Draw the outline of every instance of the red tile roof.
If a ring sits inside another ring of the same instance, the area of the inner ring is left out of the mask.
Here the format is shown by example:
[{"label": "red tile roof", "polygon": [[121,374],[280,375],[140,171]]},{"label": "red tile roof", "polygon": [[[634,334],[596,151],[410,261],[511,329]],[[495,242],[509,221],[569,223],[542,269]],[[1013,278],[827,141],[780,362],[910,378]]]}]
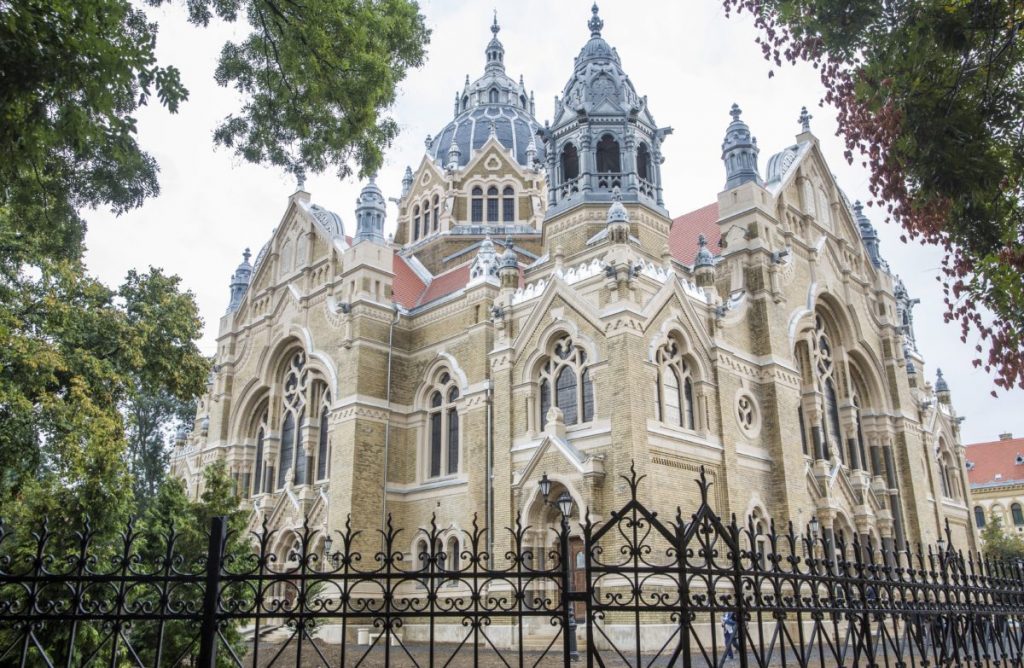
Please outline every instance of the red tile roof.
[{"label": "red tile roof", "polygon": [[698,235],[703,234],[706,239],[708,248],[716,257],[720,251],[719,245],[720,231],[718,224],[718,204],[716,202],[674,218],[670,231],[668,241],[670,252],[675,259],[687,265],[693,265],[698,248]]},{"label": "red tile roof", "polygon": [[1024,463],[1016,464],[1017,454],[1024,455],[1024,438],[1009,438],[1004,440],[967,445],[965,457],[969,463],[968,477],[972,487],[981,485],[1002,484],[1015,481],[1024,481]]},{"label": "red tile roof", "polygon": [[414,307],[425,290],[426,285],[403,257],[395,252],[393,262],[393,271],[394,275],[392,289],[393,297],[396,302],[406,309]]},{"label": "red tile roof", "polygon": [[466,286],[469,280],[470,267],[472,263],[468,262],[447,271],[434,277],[417,302],[417,306],[423,305],[452,293]]}]

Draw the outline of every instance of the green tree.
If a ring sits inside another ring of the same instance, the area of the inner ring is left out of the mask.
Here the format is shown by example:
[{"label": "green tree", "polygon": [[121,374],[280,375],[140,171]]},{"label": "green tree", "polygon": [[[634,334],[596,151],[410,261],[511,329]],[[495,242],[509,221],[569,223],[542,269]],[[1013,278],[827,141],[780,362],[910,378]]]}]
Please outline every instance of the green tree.
[{"label": "green tree", "polygon": [[186,428],[195,415],[196,402],[182,400],[164,391],[158,390],[149,391],[141,386],[136,386],[122,409],[125,421],[127,446],[126,453],[128,470],[133,479],[135,503],[139,511],[144,511],[155,498],[166,475],[170,453],[169,448],[179,428]]},{"label": "green tree", "polygon": [[983,541],[983,553],[990,558],[1011,561],[1015,561],[1024,557],[1024,540],[1015,533],[1007,533],[1002,524],[1002,520],[993,513],[980,533]]},{"label": "green tree", "polygon": [[725,10],[750,10],[760,31],[759,42],[766,58],[775,63],[806,61],[818,69],[825,88],[824,102],[837,108],[839,132],[845,139],[850,162],[857,151],[871,171],[870,187],[876,201],[905,231],[905,237],[942,247],[945,252],[940,279],[945,290],[946,320],[959,322],[962,341],[980,335],[975,364],[994,374],[997,388],[1024,387],[1024,219],[1024,137],[1020,120],[1024,114],[1024,51],[1020,42],[1024,19],[1024,4],[1019,0],[848,0],[724,0]]}]

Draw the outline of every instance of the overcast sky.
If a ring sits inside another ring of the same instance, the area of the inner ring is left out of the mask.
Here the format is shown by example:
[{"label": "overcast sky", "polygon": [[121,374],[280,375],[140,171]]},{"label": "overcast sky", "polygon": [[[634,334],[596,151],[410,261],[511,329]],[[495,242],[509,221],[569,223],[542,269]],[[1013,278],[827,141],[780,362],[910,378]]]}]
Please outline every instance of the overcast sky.
[{"label": "overcast sky", "polygon": [[[87,212],[88,268],[109,284],[118,284],[130,268],[153,265],[182,276],[184,286],[195,294],[207,327],[200,348],[212,355],[220,318],[228,304],[228,281],[246,246],[257,252],[278,223],[296,183],[281,171],[246,165],[225,149],[214,150],[211,132],[219,120],[239,107],[235,92],[217,87],[211,76],[223,41],[243,38],[248,26],[215,24],[203,31],[187,24],[179,7],[166,7],[150,13],[160,24],[157,50],[161,61],[179,66],[191,97],[174,116],[155,106],[139,114],[140,143],[159,161],[162,194],[119,219],[104,211]],[[851,200],[868,198],[867,171],[844,162],[833,111],[818,105],[823,89],[812,68],[785,66],[770,79],[748,16],[725,18],[720,0],[656,1],[652,0],[604,1],[601,7],[605,38],[617,49],[625,69],[661,126],[673,126],[676,132],[665,142],[663,172],[666,204],[673,217],[714,201],[726,178],[719,154],[732,102],[738,103],[762,150],[759,161],[762,175],[769,156],[794,142],[800,106],[807,105],[813,114],[812,127],[840,184]],[[427,63],[403,81],[393,114],[402,131],[377,181],[387,197],[399,195],[402,172],[422,159],[426,134],[437,134],[453,116],[453,98],[468,73],[473,80],[482,73],[492,11],[497,10],[508,73],[535,91],[538,121],[551,118],[553,103],[572,71],[573,58],[589,37],[590,1],[499,0],[485,3],[434,0],[421,3],[433,34]],[[963,425],[963,443],[993,440],[1004,430],[1024,436],[1024,391],[1004,393],[997,399],[990,397],[991,378],[971,366],[972,348],[960,342],[956,324],[944,325],[941,288],[936,279],[941,255],[934,249],[900,243],[898,228],[883,223],[876,209],[866,210],[880,230],[882,254],[921,303],[915,311],[917,339],[931,381],[938,365],[946,374],[958,412],[967,418]],[[314,201],[340,214],[349,233],[354,232],[353,209],[361,184],[329,173],[309,176],[306,187]],[[395,208],[391,205],[386,233],[394,230]]]}]

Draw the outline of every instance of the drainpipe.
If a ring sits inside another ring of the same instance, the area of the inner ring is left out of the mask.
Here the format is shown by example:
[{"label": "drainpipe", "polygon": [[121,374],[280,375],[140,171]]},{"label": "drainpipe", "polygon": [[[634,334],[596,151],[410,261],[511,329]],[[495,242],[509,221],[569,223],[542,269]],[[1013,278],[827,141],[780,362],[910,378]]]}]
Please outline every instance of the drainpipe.
[{"label": "drainpipe", "polygon": [[493,430],[492,422],[493,416],[493,378],[488,383],[487,393],[486,416],[486,452],[485,509],[487,530],[488,552],[493,555],[494,542],[493,513]]},{"label": "drainpipe", "polygon": [[400,314],[398,304],[393,304],[394,314],[389,327],[388,346],[388,356],[386,382],[386,419],[383,455],[382,497],[382,516],[381,521],[382,547],[385,545],[388,513],[387,506],[387,488],[390,436],[392,382],[393,340],[394,328],[400,318]]}]

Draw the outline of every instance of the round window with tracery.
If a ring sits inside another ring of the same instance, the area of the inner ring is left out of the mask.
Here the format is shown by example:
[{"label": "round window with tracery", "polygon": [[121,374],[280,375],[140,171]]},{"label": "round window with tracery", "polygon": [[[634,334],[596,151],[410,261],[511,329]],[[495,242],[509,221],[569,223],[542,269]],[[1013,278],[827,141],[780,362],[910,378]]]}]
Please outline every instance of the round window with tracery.
[{"label": "round window with tracery", "polygon": [[756,400],[753,396],[745,392],[741,392],[737,397],[735,415],[737,422],[743,433],[749,437],[754,437],[759,434],[761,426],[759,411]]}]

